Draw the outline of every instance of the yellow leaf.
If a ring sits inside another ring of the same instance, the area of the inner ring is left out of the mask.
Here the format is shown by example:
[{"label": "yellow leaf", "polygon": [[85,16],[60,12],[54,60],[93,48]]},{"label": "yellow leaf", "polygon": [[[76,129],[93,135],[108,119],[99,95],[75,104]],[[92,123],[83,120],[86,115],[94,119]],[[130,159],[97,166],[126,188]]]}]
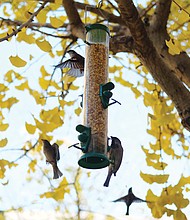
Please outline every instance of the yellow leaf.
[{"label": "yellow leaf", "polygon": [[26,81],[22,83],[18,86],[15,86],[16,89],[24,91],[25,89],[29,89],[28,82],[29,81]]},{"label": "yellow leaf", "polygon": [[177,209],[174,214],[174,220],[188,220],[185,214],[179,209]]},{"label": "yellow leaf", "polygon": [[63,200],[65,195],[65,193],[70,193],[70,189],[68,187],[68,183],[65,177],[64,177],[62,181],[58,187],[53,189],[51,192],[45,192],[45,193],[40,195],[40,198],[52,198],[57,201]]},{"label": "yellow leaf", "polygon": [[9,98],[5,101],[1,103],[1,108],[6,108],[10,109],[11,108],[13,104],[17,103],[19,100],[18,100],[14,97],[10,97],[12,98]]},{"label": "yellow leaf", "polygon": [[180,46],[178,42],[172,39],[171,38],[168,42],[167,40],[165,41],[167,46],[168,46],[169,50],[169,52],[171,55],[180,54],[181,50]]},{"label": "yellow leaf", "polygon": [[154,183],[155,182],[161,184],[165,183],[168,179],[169,175],[164,174],[162,175],[157,175],[145,174],[141,172],[140,171],[140,175],[143,180],[150,184]]},{"label": "yellow leaf", "polygon": [[47,41],[46,40],[40,41],[41,40],[36,40],[36,43],[39,48],[43,51],[48,52],[50,52],[52,48],[51,44]]},{"label": "yellow leaf", "polygon": [[5,172],[7,167],[10,168],[14,166],[16,166],[18,165],[12,162],[6,161],[8,160],[1,159],[0,162],[0,178],[4,178],[5,176]]},{"label": "yellow leaf", "polygon": [[13,65],[17,67],[24,67],[25,66],[27,62],[26,61],[22,59],[17,55],[18,56],[13,57],[15,56],[10,56],[9,59],[12,65]]},{"label": "yellow leaf", "polygon": [[147,90],[152,91],[156,89],[156,84],[152,83],[149,83],[147,79],[145,78],[144,82],[144,86],[145,86]]},{"label": "yellow leaf", "polygon": [[50,76],[51,74],[48,73],[45,68],[43,64],[40,69],[41,74],[42,72],[42,77]]},{"label": "yellow leaf", "polygon": [[69,89],[74,90],[80,89],[79,88],[79,86],[75,86],[74,84],[71,84],[69,88]]},{"label": "yellow leaf", "polygon": [[42,89],[46,90],[48,88],[50,81],[48,80],[43,79],[45,78],[39,78],[39,83]]},{"label": "yellow leaf", "polygon": [[5,147],[6,146],[8,142],[7,138],[3,138],[5,139],[0,140],[0,147]]},{"label": "yellow leaf", "polygon": [[159,126],[162,125],[166,125],[170,123],[174,120],[175,120],[175,115],[173,114],[167,114],[169,115],[164,115],[162,116],[161,114],[159,118],[157,115],[157,122]]},{"label": "yellow leaf", "polygon": [[29,163],[28,167],[29,165],[29,168],[27,172],[29,173],[34,172],[35,172],[35,167],[37,163],[37,162],[36,158],[35,160],[33,160]]},{"label": "yellow leaf", "polygon": [[29,124],[26,122],[25,125],[26,129],[29,134],[34,134],[36,129],[36,126]]},{"label": "yellow leaf", "polygon": [[131,88],[133,85],[133,84],[127,81],[126,81],[120,77],[116,77],[115,75],[114,79],[115,81],[126,87],[127,87]]},{"label": "yellow leaf", "polygon": [[63,25],[63,21],[55,17],[50,17],[50,22],[53,27],[57,28]]},{"label": "yellow leaf", "polygon": [[78,116],[81,114],[82,110],[79,106],[76,110],[75,108],[75,114]]},{"label": "yellow leaf", "polygon": [[47,14],[49,10],[46,8],[40,11],[40,12],[36,17],[39,22],[43,24],[45,23],[47,18]]},{"label": "yellow leaf", "polygon": [[9,126],[9,124],[0,124],[0,131],[5,131]]},{"label": "yellow leaf", "polygon": [[46,101],[43,97],[38,91],[30,89],[30,91],[29,89],[30,93],[34,98],[37,104],[43,105],[47,102]]},{"label": "yellow leaf", "polygon": [[17,36],[17,41],[20,42],[24,41],[25,42],[29,44],[31,44],[35,43],[35,40],[34,33],[28,34],[27,35],[26,30],[23,30],[19,32]]},{"label": "yellow leaf", "polygon": [[29,60],[32,60],[34,58],[30,53]]},{"label": "yellow leaf", "polygon": [[134,92],[135,96],[136,99],[140,97],[142,95],[140,91],[136,88],[135,87],[131,87],[131,90]]}]

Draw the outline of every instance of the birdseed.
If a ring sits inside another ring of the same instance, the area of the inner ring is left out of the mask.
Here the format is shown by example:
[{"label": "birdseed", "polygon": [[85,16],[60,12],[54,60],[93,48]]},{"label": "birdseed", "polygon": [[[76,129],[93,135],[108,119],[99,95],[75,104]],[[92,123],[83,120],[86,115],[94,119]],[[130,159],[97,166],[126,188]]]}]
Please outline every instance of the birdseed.
[{"label": "birdseed", "polygon": [[108,119],[108,113],[107,109],[104,109],[101,102],[99,94],[100,84],[105,84],[108,80],[108,55],[109,57],[108,48],[103,44],[93,44],[86,47],[85,79],[84,98],[84,125],[91,128],[91,142],[89,147],[88,152],[92,152],[107,153],[107,133],[108,127],[107,129]]}]

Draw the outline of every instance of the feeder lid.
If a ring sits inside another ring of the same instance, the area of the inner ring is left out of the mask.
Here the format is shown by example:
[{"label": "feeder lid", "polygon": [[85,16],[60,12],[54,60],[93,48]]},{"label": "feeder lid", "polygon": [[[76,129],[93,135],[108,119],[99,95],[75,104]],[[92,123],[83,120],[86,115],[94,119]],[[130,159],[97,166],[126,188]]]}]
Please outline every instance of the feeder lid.
[{"label": "feeder lid", "polygon": [[109,29],[108,27],[102,24],[98,24],[94,23],[96,24],[92,24],[85,26],[87,32],[92,30],[95,29],[100,29],[105,31],[109,34],[110,34]]},{"label": "feeder lid", "polygon": [[108,166],[110,162],[106,155],[105,155],[101,153],[93,152],[88,152],[90,153],[86,153],[82,156],[81,157],[78,162],[79,165],[84,168],[93,169],[98,169],[103,168]]}]

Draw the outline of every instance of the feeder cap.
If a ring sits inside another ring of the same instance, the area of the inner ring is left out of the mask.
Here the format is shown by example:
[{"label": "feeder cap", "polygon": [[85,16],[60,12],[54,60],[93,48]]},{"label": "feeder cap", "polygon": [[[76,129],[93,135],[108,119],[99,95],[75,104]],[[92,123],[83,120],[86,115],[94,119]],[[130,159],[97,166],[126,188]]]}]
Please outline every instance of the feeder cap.
[{"label": "feeder cap", "polygon": [[110,32],[108,27],[102,24],[91,24],[86,26],[85,27],[87,32],[90,31],[94,29],[100,29],[106,31],[110,36]]}]

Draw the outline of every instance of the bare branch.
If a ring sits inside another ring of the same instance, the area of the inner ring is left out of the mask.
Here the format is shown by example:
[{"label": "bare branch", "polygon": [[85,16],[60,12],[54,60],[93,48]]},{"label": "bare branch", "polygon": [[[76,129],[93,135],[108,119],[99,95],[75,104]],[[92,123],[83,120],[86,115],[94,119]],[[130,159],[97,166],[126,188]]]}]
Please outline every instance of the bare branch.
[{"label": "bare branch", "polygon": [[[10,25],[15,26],[19,26],[23,25],[23,22],[16,20],[14,20],[14,21],[10,19],[6,19],[2,17],[0,17],[1,21],[2,19],[1,23],[4,23],[9,26]],[[35,27],[40,28],[46,27],[44,28],[58,29],[54,27],[49,23],[43,23],[45,24],[37,23],[29,23],[27,26],[27,28],[31,28]],[[64,24],[59,28],[66,28],[68,24]]]},{"label": "bare branch", "polygon": [[24,27],[26,27],[32,22],[34,17],[38,15],[39,13],[44,7],[47,3],[47,1],[44,1],[40,7],[39,7],[37,11],[32,14],[30,18],[17,29],[15,30],[10,34],[7,33],[7,36],[3,38],[0,39],[0,42],[7,40],[13,36],[15,35],[15,37],[17,33],[21,31]]}]

